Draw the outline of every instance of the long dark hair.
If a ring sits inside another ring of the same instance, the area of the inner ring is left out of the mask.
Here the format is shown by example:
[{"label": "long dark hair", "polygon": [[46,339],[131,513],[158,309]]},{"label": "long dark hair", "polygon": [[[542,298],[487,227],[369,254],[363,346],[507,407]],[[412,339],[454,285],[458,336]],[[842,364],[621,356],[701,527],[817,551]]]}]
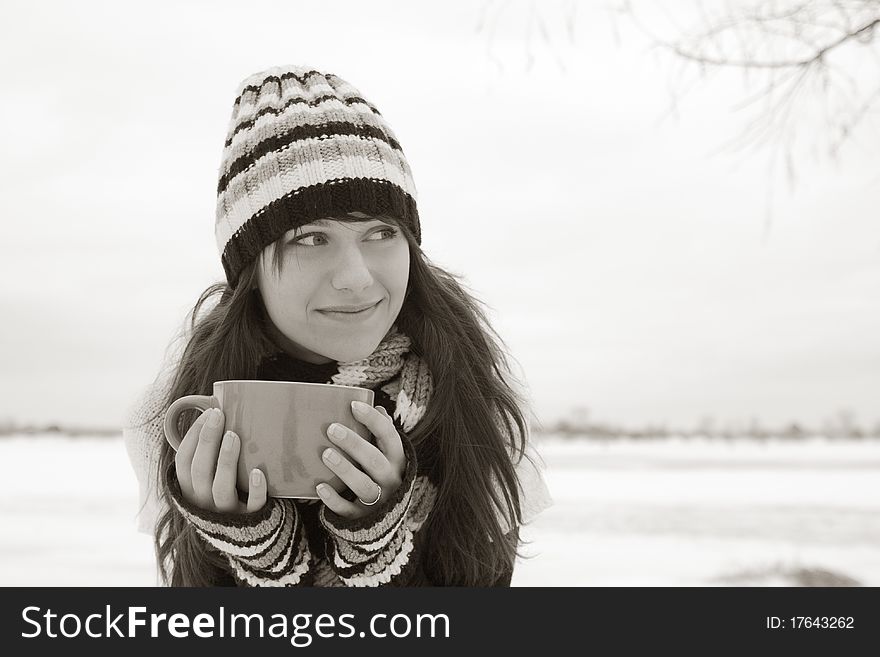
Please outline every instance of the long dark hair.
[{"label": "long dark hair", "polygon": [[[426,362],[433,376],[434,390],[425,415],[409,435],[422,462],[438,485],[438,495],[426,527],[424,563],[431,581],[439,585],[485,586],[496,581],[511,568],[518,553],[521,516],[519,491],[513,462],[523,458],[527,431],[523,398],[516,392],[504,344],[487,319],[481,304],[456,276],[431,263],[406,227],[390,217],[375,217],[397,226],[408,240],[410,251],[409,283],[396,326],[411,339],[411,350]],[[258,258],[244,269],[234,289],[222,282],[205,289],[189,315],[189,330],[180,334],[186,345],[170,376],[170,385],[163,409],[185,394],[211,395],[214,381],[255,378],[261,358],[279,349],[270,336],[270,322],[256,285]],[[155,532],[155,549],[161,580],[172,586],[209,586],[228,579],[228,562],[196,534],[170,502],[158,520]],[[175,451],[162,440],[157,476],[160,499],[169,500],[165,476],[173,476]],[[198,410],[182,413],[179,428],[182,436],[198,415]],[[275,242],[274,266],[281,271],[283,237]],[[366,221],[357,213],[334,218],[343,221]],[[511,530],[506,534],[496,512],[501,512]]]}]

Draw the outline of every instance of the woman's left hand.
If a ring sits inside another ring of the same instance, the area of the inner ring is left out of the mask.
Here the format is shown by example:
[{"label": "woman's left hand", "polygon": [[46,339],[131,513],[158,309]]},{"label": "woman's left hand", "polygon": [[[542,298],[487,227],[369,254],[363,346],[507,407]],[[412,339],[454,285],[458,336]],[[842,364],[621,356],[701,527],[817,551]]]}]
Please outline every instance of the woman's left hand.
[{"label": "woman's left hand", "polygon": [[[322,483],[317,486],[317,492],[328,508],[343,517],[353,519],[370,515],[375,507],[370,502],[388,499],[400,486],[406,465],[406,459],[401,439],[390,416],[382,406],[371,407],[367,404],[354,401],[351,406],[354,417],[368,428],[376,439],[377,446],[373,445],[354,431],[336,422],[328,428],[328,435],[331,441],[339,449],[329,448],[323,454],[324,463],[358,496],[354,502],[347,501],[329,485]],[[333,433],[334,428],[342,429],[338,436]]]}]

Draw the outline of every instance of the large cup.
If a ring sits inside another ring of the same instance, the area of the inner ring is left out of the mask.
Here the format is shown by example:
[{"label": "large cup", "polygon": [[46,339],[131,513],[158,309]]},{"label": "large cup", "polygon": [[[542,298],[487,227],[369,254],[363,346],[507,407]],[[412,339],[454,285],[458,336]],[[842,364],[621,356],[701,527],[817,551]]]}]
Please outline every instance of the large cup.
[{"label": "large cup", "polygon": [[369,389],[331,384],[250,380],[228,380],[213,383],[213,396],[189,395],[174,401],[166,412],[163,429],[169,444],[177,451],[182,439],[178,431],[179,414],[187,409],[221,408],[225,418],[225,429],[233,431],[239,436],[241,447],[237,473],[238,490],[246,493],[249,489],[249,472],[258,467],[266,477],[269,497],[317,499],[316,486],[323,481],[342,494],[348,487],[323,463],[322,452],[331,445],[326,430],[334,421],[345,425],[372,442],[371,432],[352,416],[351,401],[357,400],[373,406],[375,393]]}]

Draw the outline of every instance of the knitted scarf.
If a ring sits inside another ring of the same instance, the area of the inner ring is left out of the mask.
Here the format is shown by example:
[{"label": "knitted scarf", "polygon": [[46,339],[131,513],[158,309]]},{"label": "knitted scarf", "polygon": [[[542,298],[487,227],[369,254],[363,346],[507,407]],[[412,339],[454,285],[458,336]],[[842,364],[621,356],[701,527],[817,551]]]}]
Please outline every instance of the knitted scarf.
[{"label": "knitted scarf", "polygon": [[411,341],[409,337],[399,331],[394,325],[371,355],[362,360],[345,363],[338,363],[338,373],[332,376],[331,383],[339,385],[373,388],[380,383],[388,381],[381,388],[395,403],[394,418],[398,420],[405,431],[409,432],[424,416],[433,391],[433,379],[426,363],[417,355],[410,352]]}]

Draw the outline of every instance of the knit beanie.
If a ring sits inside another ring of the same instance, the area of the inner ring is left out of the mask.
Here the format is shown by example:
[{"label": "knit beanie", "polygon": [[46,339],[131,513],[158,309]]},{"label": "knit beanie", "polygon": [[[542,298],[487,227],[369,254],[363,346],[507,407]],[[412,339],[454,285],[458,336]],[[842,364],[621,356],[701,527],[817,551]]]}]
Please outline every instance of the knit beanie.
[{"label": "knit beanie", "polygon": [[273,67],[246,77],[238,86],[219,172],[215,238],[229,285],[235,287],[242,269],[256,258],[264,248],[290,230],[319,219],[339,217],[350,212],[391,216],[409,229],[420,245],[421,239],[415,188],[410,167],[392,130],[376,108],[352,85],[335,75],[300,66]]}]

